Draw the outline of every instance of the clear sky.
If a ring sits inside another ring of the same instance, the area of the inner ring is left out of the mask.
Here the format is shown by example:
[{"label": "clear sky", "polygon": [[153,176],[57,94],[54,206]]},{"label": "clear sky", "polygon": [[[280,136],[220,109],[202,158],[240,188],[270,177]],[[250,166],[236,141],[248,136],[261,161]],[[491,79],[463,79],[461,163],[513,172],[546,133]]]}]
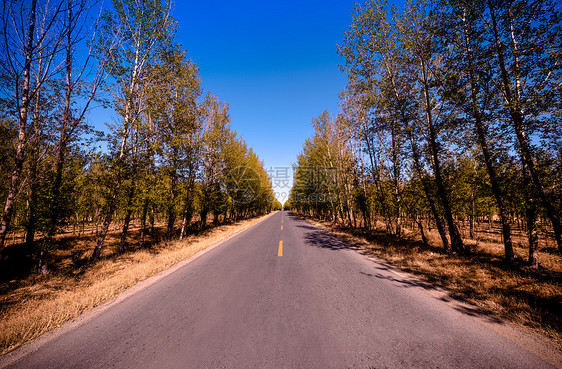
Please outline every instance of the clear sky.
[{"label": "clear sky", "polygon": [[[355,0],[289,0],[281,2],[249,0],[239,1],[234,0],[196,1],[175,0],[173,15],[177,22],[176,39],[188,53],[188,57],[198,63],[204,90],[218,96],[221,101],[229,104],[232,127],[259,156],[273,176],[275,191],[288,196],[289,187],[282,187],[286,183],[282,168],[291,168],[304,142],[312,133],[311,119],[327,110],[334,116],[338,111],[338,93],[345,88],[346,78],[338,66],[344,62],[338,54],[336,44],[342,43],[345,31],[350,27]],[[98,129],[104,129],[102,122],[113,123],[116,119],[115,114],[97,107],[90,116],[90,122]],[[288,169],[288,176],[292,185],[292,170]],[[110,1],[104,0],[104,7],[111,7]]]},{"label": "clear sky", "polygon": [[336,44],[341,43],[350,24],[354,1],[344,0],[257,1],[253,0],[239,1],[176,1],[173,13],[179,24],[175,39],[188,51],[189,57],[198,63],[204,89],[218,96],[222,102],[229,103],[232,126],[265,163],[266,167],[288,167],[294,164],[304,142],[312,133],[311,120],[327,109],[332,115],[338,112],[338,92],[345,88],[346,76],[337,69],[343,61],[337,52]]}]

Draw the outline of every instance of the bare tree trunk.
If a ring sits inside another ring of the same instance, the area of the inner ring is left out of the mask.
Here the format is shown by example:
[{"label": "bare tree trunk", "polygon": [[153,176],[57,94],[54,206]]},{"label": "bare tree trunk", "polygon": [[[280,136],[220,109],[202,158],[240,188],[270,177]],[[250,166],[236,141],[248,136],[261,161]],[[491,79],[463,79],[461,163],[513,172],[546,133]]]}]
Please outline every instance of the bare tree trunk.
[{"label": "bare tree trunk", "polygon": [[[37,212],[38,181],[37,174],[39,157],[38,153],[39,149],[36,145],[32,145],[31,162],[29,166],[29,185],[30,187],[28,213],[25,242],[26,248],[31,251],[34,247],[34,239],[38,221]],[[38,139],[39,134],[40,116],[40,103],[41,97],[40,90],[38,90],[35,99],[35,106],[32,130],[34,138]],[[40,57],[38,75],[42,74],[42,61]]]},{"label": "bare tree trunk", "polygon": [[117,180],[115,185],[113,188],[112,193],[109,199],[105,214],[104,221],[101,228],[100,234],[97,241],[95,246],[94,251],[91,257],[91,261],[97,261],[101,255],[101,251],[113,217],[116,207],[118,192],[121,186],[122,179],[121,178],[121,174],[118,174]]},{"label": "bare tree trunk", "polygon": [[[511,119],[516,135],[522,162],[526,165],[536,191],[546,211],[547,216],[552,224],[558,248],[562,253],[562,228],[558,214],[549,195],[547,194],[539,174],[536,168],[528,141],[527,134],[524,127],[524,118],[520,108],[521,104],[518,91],[514,96],[510,83],[505,61],[504,52],[504,48],[498,33],[496,16],[492,4],[488,0],[496,49],[501,76],[504,95],[509,106],[509,111]],[[516,70],[519,70],[517,55],[515,61]],[[519,76],[516,76],[518,86],[519,84]]]},{"label": "bare tree trunk", "polygon": [[186,204],[182,221],[182,225],[179,238],[181,240],[183,239],[186,233],[186,228],[189,224],[191,222],[192,214],[192,210],[190,206]]},{"label": "bare tree trunk", "polygon": [[401,169],[400,167],[401,163],[400,158],[400,143],[399,134],[397,131],[396,123],[393,120],[391,129],[392,155],[394,187],[396,202],[395,210],[396,224],[395,234],[399,237],[402,235],[401,224],[401,206],[402,200],[400,186]]},{"label": "bare tree trunk", "polygon": [[148,197],[145,197],[143,206],[142,210],[141,221],[141,228],[139,240],[139,247],[142,248],[145,246],[146,224],[147,215],[149,202]]},{"label": "bare tree trunk", "polygon": [[431,110],[431,104],[429,94],[429,84],[427,78],[426,66],[424,61],[420,61],[423,78],[423,84],[425,99],[425,105],[426,119],[429,132],[428,139],[428,143],[430,148],[435,178],[435,182],[437,187],[437,193],[442,205],[449,230],[449,234],[451,239],[451,245],[452,251],[465,252],[463,242],[457,227],[454,221],[448,193],[442,173],[439,151],[439,147]]},{"label": "bare tree trunk", "polygon": [[25,243],[26,248],[31,251],[34,247],[34,238],[37,227],[37,217],[36,213],[37,199],[37,191],[38,187],[37,182],[37,166],[35,162],[30,165],[30,173],[29,177],[30,181],[30,189],[28,205],[28,215],[26,228]]},{"label": "bare tree trunk", "polygon": [[221,212],[218,209],[214,209],[213,212],[213,224],[215,227],[219,225]]},{"label": "bare tree trunk", "polygon": [[[534,268],[538,268],[538,242],[537,217],[537,208],[534,194],[527,191],[525,191],[525,205],[527,232],[529,245],[528,264]],[[531,181],[526,165],[522,163],[523,167],[523,182],[526,187],[531,186]]]},{"label": "bare tree trunk", "polygon": [[181,240],[185,236],[186,228],[191,222],[193,214],[193,192],[195,184],[195,171],[192,163],[191,162],[189,173],[188,183],[187,190],[187,195],[186,202],[184,206],[182,225],[179,238]]},{"label": "bare tree trunk", "polygon": [[420,222],[417,215],[415,217],[415,223],[417,224],[421,234],[422,242],[424,245],[428,245],[428,241],[424,231],[424,228],[422,222]]},{"label": "bare tree trunk", "polygon": [[200,221],[201,229],[205,229],[207,225],[207,217],[208,213],[207,210],[202,210],[200,214]]},{"label": "bare tree trunk", "polygon": [[151,236],[154,237],[155,237],[155,219],[154,208],[154,204],[151,204],[151,207],[149,216],[149,220],[151,227]]},{"label": "bare tree trunk", "polygon": [[38,274],[43,275],[44,275],[48,273],[48,263],[47,259],[48,259],[47,251],[49,246],[48,243],[51,240],[48,238],[44,238],[44,239],[40,241],[37,270]]},{"label": "bare tree trunk", "polygon": [[470,213],[469,226],[470,230],[469,231],[469,235],[471,239],[475,239],[475,227],[474,223],[475,213],[475,200],[474,191],[472,191],[471,196],[471,202]]},{"label": "bare tree trunk", "polygon": [[[446,252],[451,252],[451,247],[447,238],[444,226],[438,212],[433,199],[430,188],[429,184],[423,173],[422,167],[419,161],[419,155],[417,147],[414,142],[412,133],[410,131],[409,133],[412,149],[412,156],[414,163],[414,168],[416,172],[422,183],[423,189],[430,207],[431,212],[436,223],[437,228],[441,238],[444,248]],[[429,223],[429,217],[428,220]]]},{"label": "bare tree trunk", "polygon": [[528,264],[534,268],[538,268],[538,231],[536,225],[536,206],[531,198],[529,199],[529,203],[527,206],[527,221],[528,235],[529,247]]},{"label": "bare tree trunk", "polygon": [[[491,151],[488,144],[487,134],[485,126],[482,118],[482,114],[478,104],[476,80],[474,73],[476,72],[473,63],[474,57],[471,50],[469,32],[466,22],[466,17],[463,20],[463,28],[465,44],[464,46],[469,65],[468,71],[470,83],[471,103],[472,113],[474,120],[474,124],[477,135],[478,142],[483,154],[488,175],[490,179],[492,192],[497,203],[502,229],[504,248],[504,255],[505,259],[508,263],[512,263],[514,259],[513,249],[511,235],[511,228],[507,218],[503,192],[500,186],[498,176],[494,165]],[[471,238],[474,238],[473,233],[473,226],[471,222]]]},{"label": "bare tree trunk", "polygon": [[23,88],[21,96],[21,103],[18,113],[18,133],[15,159],[8,192],[0,225],[0,251],[4,248],[5,241],[12,218],[14,209],[15,200],[19,192],[20,178],[25,158],[25,152],[27,144],[27,119],[30,100],[31,70],[31,66],[34,46],[33,44],[36,21],[36,0],[32,0],[30,12],[30,20],[27,34],[28,42],[24,49],[25,63],[23,73]]},{"label": "bare tree trunk", "polygon": [[128,193],[127,200],[126,208],[125,210],[126,212],[123,226],[118,249],[118,253],[122,254],[125,250],[126,240],[127,237],[133,209],[133,201],[135,193],[135,188],[134,173],[133,176]]},{"label": "bare tree trunk", "polygon": [[175,203],[177,195],[177,172],[175,168],[175,163],[173,170],[172,168],[171,179],[170,197],[167,209],[168,217],[166,235],[168,239],[172,238],[174,231],[174,227],[176,219]]}]

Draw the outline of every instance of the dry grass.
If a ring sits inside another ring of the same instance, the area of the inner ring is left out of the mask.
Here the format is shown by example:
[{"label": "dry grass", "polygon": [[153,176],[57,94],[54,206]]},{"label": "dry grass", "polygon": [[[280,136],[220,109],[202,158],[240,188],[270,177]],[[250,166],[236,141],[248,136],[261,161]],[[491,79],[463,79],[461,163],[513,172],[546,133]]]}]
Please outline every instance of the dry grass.
[{"label": "dry grass", "polygon": [[515,247],[515,252],[518,256],[517,265],[510,267],[503,262],[503,245],[496,243],[465,240],[472,248],[472,253],[467,256],[445,254],[441,248],[438,233],[429,234],[430,246],[424,246],[416,233],[410,232],[404,237],[400,239],[386,235],[382,232],[365,231],[347,228],[327,222],[308,219],[313,224],[330,232],[350,244],[391,263],[447,291],[452,298],[468,302],[479,307],[482,314],[497,317],[532,329],[553,339],[558,348],[562,349],[562,261],[561,255],[554,253],[540,253],[540,265],[538,269],[529,268],[524,262],[527,250],[521,247]]},{"label": "dry grass", "polygon": [[200,234],[190,236],[181,241],[162,242],[155,245],[150,249],[142,249],[115,256],[114,249],[117,242],[118,234],[113,234],[104,252],[105,257],[95,265],[87,264],[72,267],[74,254],[91,253],[91,243],[81,240],[76,240],[69,250],[58,250],[58,271],[44,276],[30,276],[26,279],[4,284],[0,290],[0,354],[3,354],[42,334],[115,297],[121,292],[137,283],[164,270],[204,249],[248,228],[264,217],[260,217],[210,229]]}]

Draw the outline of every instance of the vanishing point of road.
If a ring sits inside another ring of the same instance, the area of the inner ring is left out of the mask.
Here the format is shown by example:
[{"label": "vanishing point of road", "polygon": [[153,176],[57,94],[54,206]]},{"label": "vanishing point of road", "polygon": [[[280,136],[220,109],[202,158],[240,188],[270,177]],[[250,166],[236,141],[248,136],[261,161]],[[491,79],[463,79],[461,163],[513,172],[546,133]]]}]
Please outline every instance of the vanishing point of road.
[{"label": "vanishing point of road", "polygon": [[519,337],[516,329],[506,330],[505,324],[484,315],[477,308],[456,302],[443,293],[377,259],[370,258],[348,247],[321,230],[286,212],[277,212],[176,270],[61,334],[20,355],[10,368],[353,368],[554,368]]}]

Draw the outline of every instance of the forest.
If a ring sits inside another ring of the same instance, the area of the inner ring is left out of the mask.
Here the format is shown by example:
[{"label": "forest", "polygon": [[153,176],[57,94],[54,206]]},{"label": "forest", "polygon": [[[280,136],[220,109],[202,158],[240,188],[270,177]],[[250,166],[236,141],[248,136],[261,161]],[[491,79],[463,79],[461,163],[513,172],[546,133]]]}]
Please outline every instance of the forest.
[{"label": "forest", "polygon": [[[525,263],[534,268],[539,266],[539,250],[549,253],[562,253],[562,229],[560,223],[562,203],[562,98],[562,37],[560,5],[553,1],[515,0],[467,0],[411,1],[400,9],[378,0],[368,0],[355,6],[352,21],[337,49],[344,60],[341,69],[347,77],[347,88],[340,93],[340,112],[334,117],[326,111],[313,119],[314,134],[305,143],[295,166],[295,182],[286,207],[301,214],[342,224],[351,229],[377,230],[395,238],[414,233],[423,244],[430,242],[430,232],[435,232],[438,246],[447,254],[470,255],[480,240],[495,236],[502,249],[504,262],[510,265]],[[527,250],[524,260],[513,251],[516,246]]]},{"label": "forest", "polygon": [[[0,81],[0,197],[3,207],[0,229],[0,269],[6,271],[14,268],[14,260],[23,255],[36,273],[49,273],[52,253],[64,246],[63,236],[95,235],[88,257],[90,263],[100,259],[109,232],[120,231],[120,241],[116,252],[149,247],[159,239],[181,239],[188,234],[211,226],[266,213],[280,205],[274,198],[269,178],[259,157],[231,127],[228,105],[209,92],[204,91],[197,64],[173,38],[178,25],[172,16],[172,3],[157,1],[114,0],[108,9],[102,9],[100,3],[91,0],[23,1],[6,0],[2,4],[0,39],[1,48]],[[106,129],[92,121],[90,112],[113,111],[116,118],[105,117]],[[130,236],[133,223],[138,229],[133,242]]]}]

